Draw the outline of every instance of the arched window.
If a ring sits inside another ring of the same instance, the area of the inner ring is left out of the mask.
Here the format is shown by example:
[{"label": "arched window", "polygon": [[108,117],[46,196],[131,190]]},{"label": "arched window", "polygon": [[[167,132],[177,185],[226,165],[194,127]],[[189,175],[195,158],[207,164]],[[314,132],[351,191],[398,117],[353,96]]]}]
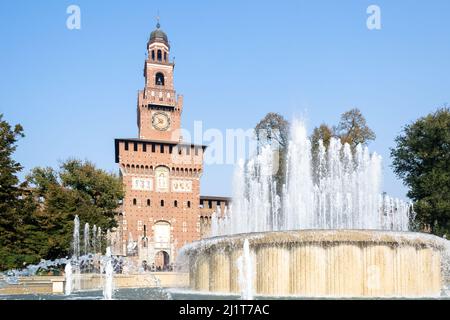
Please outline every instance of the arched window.
[{"label": "arched window", "polygon": [[164,86],[164,74],[160,72],[158,72],[155,76],[155,83],[156,85],[160,85]]},{"label": "arched window", "polygon": [[191,202],[189,201],[187,201],[187,207],[190,208],[191,206]]},{"label": "arched window", "polygon": [[164,61],[167,61],[167,54],[168,53],[164,52]]},{"label": "arched window", "polygon": [[176,199],[174,202],[174,207],[178,207],[178,203]]},{"label": "arched window", "polygon": [[133,205],[137,205],[137,201],[134,197],[133,201]]},{"label": "arched window", "polygon": [[155,60],[155,52],[153,49],[151,53],[152,60]]},{"label": "arched window", "polygon": [[147,199],[147,206],[150,206],[151,204],[151,203],[150,199]]},{"label": "arched window", "polygon": [[162,54],[161,50],[158,50],[157,53],[157,59],[158,61],[162,61]]},{"label": "arched window", "polygon": [[161,200],[161,207],[164,207],[164,200]]}]

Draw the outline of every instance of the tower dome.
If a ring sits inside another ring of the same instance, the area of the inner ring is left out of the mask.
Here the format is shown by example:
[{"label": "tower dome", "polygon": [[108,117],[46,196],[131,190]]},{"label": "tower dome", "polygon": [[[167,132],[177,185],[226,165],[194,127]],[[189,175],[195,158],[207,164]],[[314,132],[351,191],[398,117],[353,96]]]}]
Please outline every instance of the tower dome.
[{"label": "tower dome", "polygon": [[151,44],[155,42],[161,42],[170,47],[169,44],[168,38],[165,32],[164,31],[160,29],[160,25],[159,20],[157,24],[155,30],[151,32],[149,42],[149,44]]}]

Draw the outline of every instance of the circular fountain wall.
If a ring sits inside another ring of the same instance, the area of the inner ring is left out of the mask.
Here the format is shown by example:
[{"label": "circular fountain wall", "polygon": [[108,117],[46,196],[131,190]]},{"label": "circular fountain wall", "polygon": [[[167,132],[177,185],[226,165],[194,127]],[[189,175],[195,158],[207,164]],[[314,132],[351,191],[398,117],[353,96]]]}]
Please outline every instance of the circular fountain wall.
[{"label": "circular fountain wall", "polygon": [[249,278],[255,294],[263,296],[341,297],[422,297],[439,296],[441,292],[441,255],[443,248],[442,239],[431,235],[407,232],[372,231],[358,230],[304,230],[299,231],[269,232],[220,237],[200,241],[186,248],[189,259],[191,289],[207,292],[240,293],[238,260],[243,254],[244,241],[248,239],[251,257],[253,261]]}]

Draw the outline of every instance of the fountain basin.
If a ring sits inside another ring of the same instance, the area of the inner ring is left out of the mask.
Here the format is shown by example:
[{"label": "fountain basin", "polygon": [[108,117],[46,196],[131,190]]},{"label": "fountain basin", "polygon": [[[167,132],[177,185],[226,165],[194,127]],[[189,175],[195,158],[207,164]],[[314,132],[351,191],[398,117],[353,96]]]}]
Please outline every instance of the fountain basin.
[{"label": "fountain basin", "polygon": [[256,295],[267,296],[336,297],[437,297],[441,296],[442,282],[441,260],[444,247],[444,240],[435,236],[421,233],[366,230],[302,230],[298,231],[269,232],[244,234],[206,239],[194,243],[183,249],[189,258],[189,285],[192,290],[207,292],[240,293],[237,260],[242,255],[245,238],[249,240],[253,265],[251,280]]}]

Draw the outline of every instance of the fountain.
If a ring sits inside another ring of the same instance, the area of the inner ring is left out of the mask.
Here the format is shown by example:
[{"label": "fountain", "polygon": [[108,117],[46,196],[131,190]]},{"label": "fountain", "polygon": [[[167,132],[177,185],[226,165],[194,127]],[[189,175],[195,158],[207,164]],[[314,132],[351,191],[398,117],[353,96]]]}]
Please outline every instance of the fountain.
[{"label": "fountain", "polygon": [[[76,215],[73,221],[73,228],[71,248],[72,252],[70,257],[53,260],[42,260],[39,264],[29,265],[21,270],[10,270],[4,273],[0,273],[0,300],[7,299],[75,299],[81,298],[110,300],[114,298],[119,300],[124,299],[163,300],[172,299],[172,295],[162,287],[158,278],[151,273],[139,272],[140,266],[137,261],[123,257],[113,255],[111,248],[111,232],[106,229],[106,255],[101,254],[102,232],[100,227],[91,228],[87,222],[84,226],[84,254],[80,255],[80,218]],[[39,276],[39,271],[54,269],[64,270],[64,276],[57,275],[53,276]],[[91,245],[90,238],[95,245]]]},{"label": "fountain", "polygon": [[239,283],[241,291],[241,296],[243,300],[253,300],[253,278],[254,274],[253,269],[253,263],[250,251],[249,241],[247,239],[244,241],[243,252],[242,256],[237,260],[237,262],[239,273]]},{"label": "fountain", "polygon": [[97,229],[96,225],[93,225],[92,230],[92,239],[91,243],[92,247],[92,253],[97,253]]},{"label": "fountain", "polygon": [[111,248],[107,246],[106,253],[104,270],[105,274],[105,280],[103,292],[103,296],[105,300],[112,300],[113,292],[113,276],[114,272],[112,263],[111,252]]},{"label": "fountain", "polygon": [[97,232],[97,245],[98,243],[97,251],[98,253],[102,253],[102,232],[101,227],[98,227]]},{"label": "fountain", "polygon": [[242,293],[243,298],[248,299],[253,296],[245,289],[253,287],[254,294],[261,296],[342,297],[409,297],[440,296],[442,288],[442,276],[441,269],[445,240],[432,235],[409,232],[414,216],[412,205],[381,193],[381,157],[375,153],[370,154],[367,147],[357,146],[354,150],[337,139],[332,139],[327,149],[321,141],[313,155],[304,123],[294,119],[292,126],[286,165],[286,181],[281,195],[276,194],[277,186],[273,177],[277,170],[277,151],[270,146],[263,147],[255,157],[247,162],[239,161],[234,180],[233,205],[226,212],[213,214],[211,238],[185,246],[182,252],[189,257],[190,289],[207,292]]},{"label": "fountain", "polygon": [[[73,278],[74,281],[70,283],[71,288],[70,289],[74,291],[80,290],[81,286],[81,280],[80,273],[81,275],[80,264],[80,220],[77,214],[74,219],[74,225],[73,234],[72,247],[73,251],[72,260],[67,263],[72,265],[71,266],[70,270],[71,274],[71,279]],[[71,264],[73,260],[73,265]]]},{"label": "fountain", "polygon": [[64,291],[65,289],[65,295],[71,295],[72,291],[72,286],[73,282],[72,275],[72,266],[70,260],[66,265],[64,271],[65,269],[65,286]]},{"label": "fountain", "polygon": [[73,257],[74,259],[78,259],[80,256],[80,235],[79,237],[80,229],[79,231],[80,225],[80,221],[78,215],[76,215],[74,219],[73,239],[72,244],[73,253]]},{"label": "fountain", "polygon": [[89,223],[86,223],[84,229],[84,255],[87,255],[89,253],[90,249],[90,233],[89,235],[90,230]]}]

